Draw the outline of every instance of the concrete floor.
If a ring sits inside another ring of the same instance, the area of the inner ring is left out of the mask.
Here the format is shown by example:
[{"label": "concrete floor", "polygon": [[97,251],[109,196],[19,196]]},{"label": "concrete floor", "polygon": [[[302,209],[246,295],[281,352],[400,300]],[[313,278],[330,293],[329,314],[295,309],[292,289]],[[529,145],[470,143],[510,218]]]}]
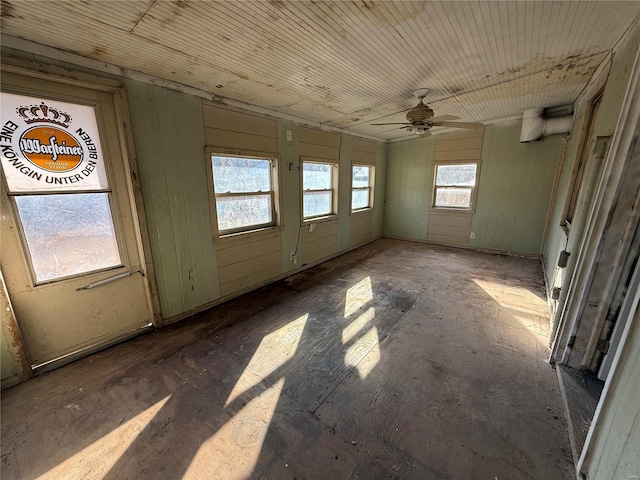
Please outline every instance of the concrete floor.
[{"label": "concrete floor", "polygon": [[385,239],[161,330],[124,343],[2,392],[2,479],[237,479],[255,478],[284,479],[541,479],[550,480],[575,478],[557,378],[547,362],[548,318],[539,261]]}]

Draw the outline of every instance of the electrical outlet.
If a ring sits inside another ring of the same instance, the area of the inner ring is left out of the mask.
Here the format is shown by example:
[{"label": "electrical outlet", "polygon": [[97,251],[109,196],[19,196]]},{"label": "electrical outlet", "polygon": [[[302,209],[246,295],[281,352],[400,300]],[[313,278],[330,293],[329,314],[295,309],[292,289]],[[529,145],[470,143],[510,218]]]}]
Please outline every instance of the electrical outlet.
[{"label": "electrical outlet", "polygon": [[296,264],[297,262],[297,256],[295,252],[292,252],[290,257],[293,264]]},{"label": "electrical outlet", "polygon": [[474,239],[476,238],[476,234],[475,232],[471,232],[470,235],[470,239]]}]

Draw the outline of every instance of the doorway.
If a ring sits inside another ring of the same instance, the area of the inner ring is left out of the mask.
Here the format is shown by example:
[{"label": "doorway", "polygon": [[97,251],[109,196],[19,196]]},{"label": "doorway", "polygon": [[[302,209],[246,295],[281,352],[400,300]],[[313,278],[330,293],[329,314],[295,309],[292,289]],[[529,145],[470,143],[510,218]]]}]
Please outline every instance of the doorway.
[{"label": "doorway", "polygon": [[96,89],[3,71],[0,141],[2,170],[2,248],[0,264],[21,333],[24,348],[33,370],[48,369],[102,347],[138,333],[152,326],[153,317],[129,169],[121,133],[118,127],[113,89]]}]

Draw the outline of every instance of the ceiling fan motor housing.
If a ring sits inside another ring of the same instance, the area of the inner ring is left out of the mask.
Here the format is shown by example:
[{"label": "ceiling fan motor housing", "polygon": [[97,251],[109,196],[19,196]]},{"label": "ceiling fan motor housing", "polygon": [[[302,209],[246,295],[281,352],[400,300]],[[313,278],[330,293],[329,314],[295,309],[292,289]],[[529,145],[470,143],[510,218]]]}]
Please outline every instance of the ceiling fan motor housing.
[{"label": "ceiling fan motor housing", "polygon": [[435,112],[429,107],[421,102],[417,106],[409,110],[406,115],[407,121],[412,123],[417,122],[423,122],[433,117]]}]

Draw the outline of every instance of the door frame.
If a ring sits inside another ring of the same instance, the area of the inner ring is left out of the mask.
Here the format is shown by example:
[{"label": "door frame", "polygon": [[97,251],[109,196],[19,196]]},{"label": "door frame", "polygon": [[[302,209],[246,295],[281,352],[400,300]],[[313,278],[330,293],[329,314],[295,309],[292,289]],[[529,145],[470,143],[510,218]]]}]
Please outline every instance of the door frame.
[{"label": "door frame", "polygon": [[[1,59],[2,71],[44,80],[109,93],[113,101],[118,139],[124,168],[126,172],[127,194],[132,215],[146,296],[146,300],[153,327],[158,328],[162,325],[162,319],[156,279],[152,261],[150,244],[139,172],[137,165],[133,135],[130,118],[126,89],[123,81],[112,76],[105,77],[73,70],[69,68],[54,66],[12,55],[3,53]],[[12,315],[4,315],[2,323],[3,333],[7,336],[6,340],[12,347],[10,351],[16,368],[20,373],[18,381],[24,381],[33,374],[29,357],[23,343],[19,327]],[[53,369],[112,345],[126,339],[118,337],[108,342],[80,350],[49,363],[37,371],[39,373]],[[7,295],[9,305],[11,300]]]},{"label": "door frame", "polygon": [[[566,299],[562,310],[557,313],[559,320],[552,347],[550,361],[575,368],[590,368],[590,357],[593,353],[593,338],[600,333],[602,314],[607,312],[603,305],[607,306],[620,275],[635,229],[635,220],[626,218],[624,210],[633,207],[635,187],[627,176],[637,175],[637,168],[633,165],[629,156],[629,149],[632,144],[640,111],[640,96],[636,90],[640,84],[640,50],[636,56],[609,148],[597,179],[585,226],[581,236],[574,272],[568,284]],[[592,312],[588,320],[582,321],[586,306],[597,311]],[[617,237],[610,232],[617,231]],[[611,248],[612,241],[616,246]]]}]

